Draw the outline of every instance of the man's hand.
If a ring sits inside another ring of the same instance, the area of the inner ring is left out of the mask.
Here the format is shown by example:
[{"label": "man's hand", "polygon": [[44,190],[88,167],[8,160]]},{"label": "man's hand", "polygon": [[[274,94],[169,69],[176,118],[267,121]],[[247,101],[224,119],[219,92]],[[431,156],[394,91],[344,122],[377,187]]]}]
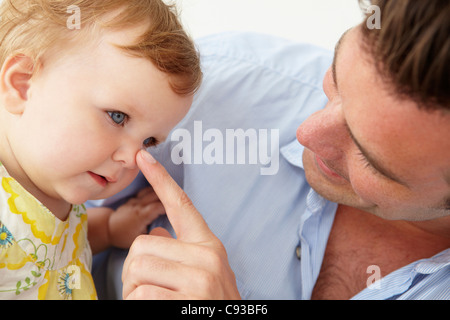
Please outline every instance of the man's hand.
[{"label": "man's hand", "polygon": [[133,244],[124,265],[122,277],[123,283],[123,299],[240,299],[234,274],[229,265],[225,248],[218,238],[211,232],[206,223],[187,196],[166,171],[161,164],[157,163],[146,151],[140,151],[137,156],[137,162],[144,175],[152,186],[166,210],[166,214],[174,229],[178,239],[171,238],[168,232],[163,229],[155,229],[148,235],[139,236]]}]

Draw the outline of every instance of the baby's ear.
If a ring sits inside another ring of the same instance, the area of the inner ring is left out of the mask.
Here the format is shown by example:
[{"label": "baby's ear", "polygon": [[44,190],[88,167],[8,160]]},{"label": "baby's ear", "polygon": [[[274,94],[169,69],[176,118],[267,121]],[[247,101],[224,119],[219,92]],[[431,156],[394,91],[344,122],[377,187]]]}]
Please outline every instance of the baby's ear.
[{"label": "baby's ear", "polygon": [[32,59],[25,55],[14,55],[7,58],[3,65],[0,75],[0,90],[3,106],[10,112],[14,114],[20,114],[24,111],[25,103],[28,99],[28,92],[30,87],[30,83],[34,68],[34,63]]}]

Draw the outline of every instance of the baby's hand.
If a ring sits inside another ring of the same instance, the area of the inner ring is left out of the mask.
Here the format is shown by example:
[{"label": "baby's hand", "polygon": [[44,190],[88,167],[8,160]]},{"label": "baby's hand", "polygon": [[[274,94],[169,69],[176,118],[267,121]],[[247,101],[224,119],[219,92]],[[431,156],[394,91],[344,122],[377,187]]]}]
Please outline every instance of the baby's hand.
[{"label": "baby's hand", "polygon": [[109,237],[112,245],[119,248],[129,248],[137,236],[146,233],[148,225],[161,215],[165,214],[165,210],[162,204],[156,194],[150,186],[148,188],[141,190],[136,197],[131,199],[112,213],[109,219]]}]

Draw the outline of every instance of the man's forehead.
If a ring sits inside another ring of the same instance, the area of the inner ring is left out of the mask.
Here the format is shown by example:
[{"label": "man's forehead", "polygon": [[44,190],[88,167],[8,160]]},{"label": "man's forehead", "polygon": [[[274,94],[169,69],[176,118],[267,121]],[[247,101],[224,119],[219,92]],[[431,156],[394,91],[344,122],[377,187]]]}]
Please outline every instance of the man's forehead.
[{"label": "man's forehead", "polygon": [[334,54],[334,56],[332,64],[332,71],[333,79],[336,85],[337,85],[336,70],[336,64],[338,56],[340,50],[345,37],[349,32],[349,31],[353,29],[348,29],[350,30],[345,31],[340,38],[337,43],[335,47]]}]

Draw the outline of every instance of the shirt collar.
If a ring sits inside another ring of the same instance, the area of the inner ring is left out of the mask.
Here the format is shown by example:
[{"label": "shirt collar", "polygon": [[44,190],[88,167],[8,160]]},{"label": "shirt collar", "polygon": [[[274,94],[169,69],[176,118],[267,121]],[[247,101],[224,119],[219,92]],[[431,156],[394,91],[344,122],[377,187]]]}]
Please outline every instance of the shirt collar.
[{"label": "shirt collar", "polygon": [[436,272],[446,267],[450,266],[450,249],[447,249],[442,252],[436,255],[429,259],[425,259],[416,264],[414,271],[421,274],[431,274]]},{"label": "shirt collar", "polygon": [[[304,171],[303,160],[303,154],[305,147],[302,145],[295,139],[295,140],[287,144],[280,149],[280,152],[289,163],[294,166],[300,168]],[[307,197],[306,203],[309,210],[313,213],[319,212],[323,210],[324,206],[327,204],[327,200],[326,200],[312,189],[311,189]]]},{"label": "shirt collar", "polygon": [[291,164],[304,170],[302,156],[304,150],[304,146],[302,146],[296,139],[291,142],[283,146],[280,150],[281,155]]}]

